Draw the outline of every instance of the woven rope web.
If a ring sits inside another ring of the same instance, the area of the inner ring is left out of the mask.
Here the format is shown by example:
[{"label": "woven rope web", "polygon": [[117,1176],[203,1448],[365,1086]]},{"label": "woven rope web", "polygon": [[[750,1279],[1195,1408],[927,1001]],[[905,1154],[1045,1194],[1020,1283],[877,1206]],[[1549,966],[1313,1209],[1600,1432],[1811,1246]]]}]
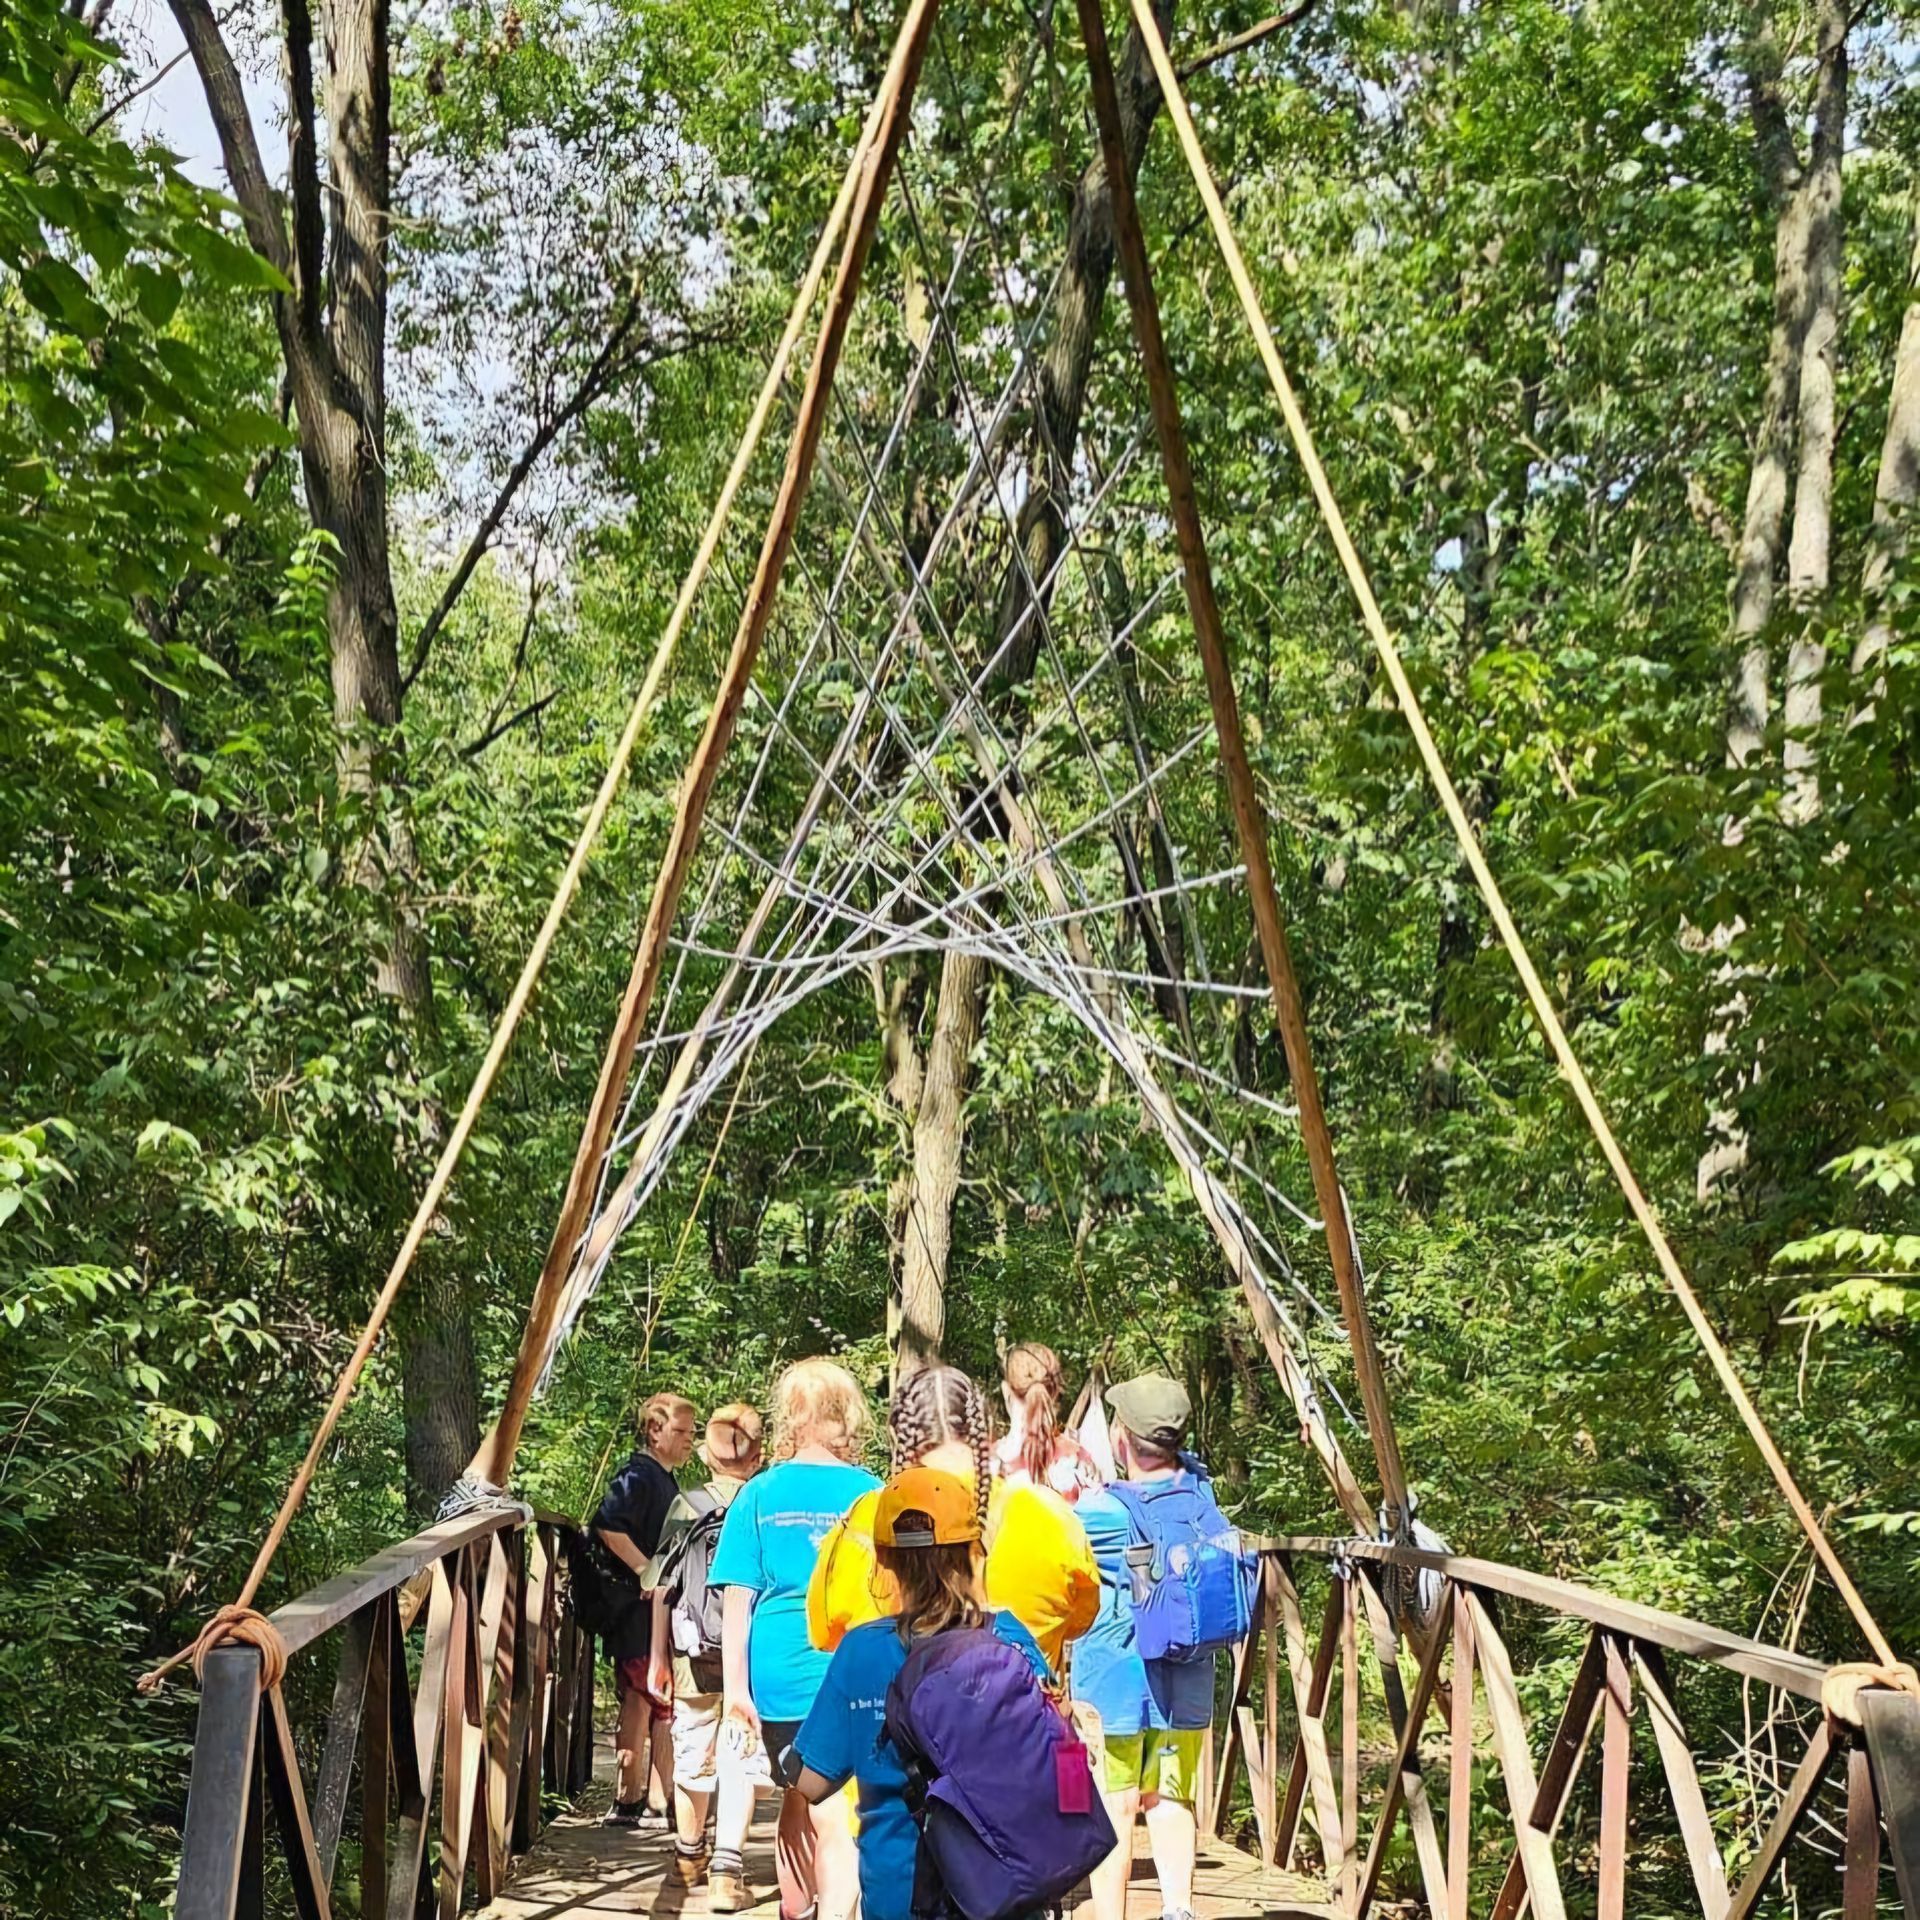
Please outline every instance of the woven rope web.
[{"label": "woven rope web", "polygon": [[[810,996],[917,953],[973,953],[1068,1010],[1118,1072],[1191,1188],[1235,1276],[1270,1302],[1293,1370],[1282,1366],[1303,1421],[1326,1430],[1326,1406],[1359,1427],[1317,1355],[1342,1337],[1336,1315],[1288,1255],[1323,1226],[1269,1171],[1277,1143],[1305,1191],[1287,1102],[1249,1082],[1247,1026],[1265,1030],[1267,997],[1224,787],[1194,776],[1215,749],[1144,390],[1116,269],[1076,410],[1062,403],[1069,346],[1055,333],[1066,252],[1060,181],[1025,183],[1009,155],[1033,130],[1040,40],[1023,71],[982,78],[963,40],[938,29],[866,273],[815,472],[750,698],[707,817],[699,865],[674,931],[674,959],[635,1067],[568,1282],[556,1352],[695,1121],[774,1024]],[[708,593],[738,613],[765,516],[741,510]]]}]

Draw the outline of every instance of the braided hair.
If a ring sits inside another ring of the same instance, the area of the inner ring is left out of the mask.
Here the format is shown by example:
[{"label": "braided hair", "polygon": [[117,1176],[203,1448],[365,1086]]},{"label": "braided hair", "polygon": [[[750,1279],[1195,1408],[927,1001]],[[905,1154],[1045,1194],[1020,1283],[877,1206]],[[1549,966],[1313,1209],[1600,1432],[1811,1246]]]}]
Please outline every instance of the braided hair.
[{"label": "braided hair", "polygon": [[985,1396],[970,1378],[952,1366],[934,1365],[913,1374],[896,1389],[888,1412],[892,1441],[891,1471],[897,1473],[920,1462],[936,1446],[957,1441],[966,1443],[973,1456],[976,1511],[984,1533],[991,1485],[989,1413]]}]

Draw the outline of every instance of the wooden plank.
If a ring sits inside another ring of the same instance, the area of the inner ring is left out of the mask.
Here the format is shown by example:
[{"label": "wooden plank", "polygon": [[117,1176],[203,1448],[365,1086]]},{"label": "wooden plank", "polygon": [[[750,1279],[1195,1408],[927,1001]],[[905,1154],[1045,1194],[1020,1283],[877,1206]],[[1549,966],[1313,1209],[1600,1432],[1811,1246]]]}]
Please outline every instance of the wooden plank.
[{"label": "wooden plank", "polygon": [[323,1881],[330,1884],[338,1849],[355,1757],[358,1751],[378,1602],[371,1603],[349,1619],[343,1631],[326,1737],[314,1795],[313,1822],[317,1855]]},{"label": "wooden plank", "polygon": [[244,1799],[240,1871],[234,1911],[235,1920],[265,1920],[265,1851],[264,1828],[265,1795],[261,1747],[256,1738],[250,1776]]},{"label": "wooden plank", "polygon": [[1888,1689],[1868,1689],[1858,1695],[1869,1755],[1905,1920],[1920,1920],[1920,1703],[1909,1694]]},{"label": "wooden plank", "polygon": [[296,1750],[282,1692],[277,1687],[267,1692],[262,1704],[262,1733],[267,1789],[273,1803],[299,1920],[332,1920],[327,1874],[323,1869],[310,1819]]},{"label": "wooden plank", "polygon": [[1263,1768],[1266,1784],[1266,1819],[1262,1828],[1263,1864],[1271,1868],[1276,1860],[1275,1841],[1277,1832],[1278,1746],[1280,1633],[1271,1570],[1263,1568],[1260,1590],[1263,1597],[1264,1625],[1264,1719],[1262,1735]]},{"label": "wooden plank", "polygon": [[1633,1648],[1633,1663],[1647,1700],[1647,1708],[1703,1914],[1712,1919],[1726,1912],[1729,1897],[1724,1864],[1699,1783],[1689,1741],[1672,1697],[1664,1663],[1656,1648]]},{"label": "wooden plank", "polygon": [[520,1613],[520,1588],[524,1575],[520,1535],[497,1536],[492,1546],[501,1584],[492,1629],[479,1788],[481,1844],[475,1854],[479,1902],[488,1905],[504,1883],[509,1855],[511,1814],[508,1787],[508,1752],[514,1704],[513,1696]]},{"label": "wooden plank", "polygon": [[593,1637],[576,1627],[580,1650],[575,1683],[577,1691],[572,1723],[572,1754],[567,1786],[569,1796],[579,1794],[593,1774],[593,1727],[595,1667]]},{"label": "wooden plank", "polygon": [[1337,1578],[1330,1583],[1319,1639],[1309,1658],[1299,1596],[1289,1573],[1280,1566],[1277,1587],[1299,1720],[1298,1765],[1291,1776],[1275,1834],[1276,1857],[1282,1866],[1291,1866],[1300,1810],[1305,1791],[1310,1788],[1327,1877],[1331,1884],[1339,1874],[1339,1797],[1334,1783],[1324,1721],[1344,1602],[1344,1582]]},{"label": "wooden plank", "polygon": [[[1445,1862],[1418,1756],[1418,1741],[1437,1686],[1439,1657],[1447,1641],[1443,1630],[1426,1635],[1420,1672],[1426,1683],[1417,1702],[1409,1706],[1399,1665],[1399,1648],[1394,1621],[1369,1575],[1363,1570],[1356,1574],[1356,1587],[1367,1616],[1380,1673],[1389,1720],[1396,1742],[1404,1747],[1404,1760],[1395,1766],[1388,1789],[1389,1797],[1397,1793],[1404,1801],[1430,1913],[1444,1912],[1446,1895]],[[1357,1902],[1358,1911],[1365,1912],[1370,1894],[1364,1887]]]},{"label": "wooden plank", "polygon": [[1246,1541],[1254,1549],[1327,1560],[1342,1552],[1355,1560],[1433,1570],[1484,1593],[1494,1593],[1604,1628],[1633,1641],[1705,1660],[1803,1698],[1818,1700],[1828,1668],[1803,1656],[1719,1630],[1679,1615],[1614,1598],[1587,1587],[1500,1564],[1468,1557],[1387,1546],[1368,1540],[1284,1536]]},{"label": "wooden plank", "polygon": [[[1532,1826],[1551,1837],[1555,1833],[1578,1771],[1605,1680],[1605,1657],[1598,1631],[1589,1635],[1582,1658],[1542,1764],[1530,1818]],[[1517,1920],[1527,1905],[1527,1883],[1520,1856],[1516,1850],[1490,1914],[1490,1920]]]},{"label": "wooden plank", "polygon": [[462,1904],[472,1826],[475,1782],[478,1776],[477,1691],[478,1682],[477,1609],[471,1555],[462,1554],[453,1582],[453,1609],[450,1656],[446,1666],[441,1765],[441,1834],[438,1909],[442,1920],[456,1920]]},{"label": "wooden plank", "polygon": [[1726,1911],[1726,1920],[1750,1920],[1814,1799],[1830,1767],[1836,1749],[1831,1724],[1824,1715],[1817,1722],[1807,1748],[1770,1825]]},{"label": "wooden plank", "polygon": [[548,1549],[546,1528],[533,1528],[527,1532],[524,1587],[517,1631],[515,1680],[508,1743],[507,1799],[512,1812],[512,1850],[524,1851],[534,1843],[540,1826],[539,1763],[547,1668],[546,1652],[550,1629],[548,1610],[552,1563]]},{"label": "wooden plank", "polygon": [[1352,1577],[1342,1581],[1343,1597],[1340,1655],[1342,1681],[1341,1719],[1340,1818],[1341,1865],[1336,1895],[1344,1911],[1352,1913],[1357,1910],[1358,1861],[1357,1856],[1359,1774],[1358,1761],[1359,1712],[1359,1675],[1358,1642],[1359,1578]]},{"label": "wooden plank", "polygon": [[1471,1836],[1474,1678],[1476,1659],[1471,1610],[1458,1603],[1458,1590],[1448,1583],[1446,1591],[1456,1599],[1453,1614],[1454,1653],[1449,1721],[1448,1920],[1469,1920],[1471,1888],[1472,1840]]},{"label": "wooden plank", "polygon": [[521,1523],[518,1512],[507,1507],[472,1511],[382,1550],[356,1568],[332,1578],[272,1612],[271,1619],[292,1654],[347,1621],[381,1595],[390,1592],[460,1548]]},{"label": "wooden plank", "polygon": [[[417,1691],[411,1701],[411,1714],[396,1715],[395,1755],[399,1762],[410,1738],[412,1781],[404,1780],[399,1804],[388,1897],[388,1920],[411,1920],[421,1899],[428,1841],[435,1757],[439,1750],[448,1674],[455,1663],[453,1643],[457,1554],[435,1564],[426,1612],[426,1624]],[[397,1666],[395,1680],[404,1689],[405,1667]]]},{"label": "wooden plank", "polygon": [[1567,1920],[1550,1838],[1533,1824],[1532,1815],[1538,1789],[1523,1716],[1507,1650],[1480,1596],[1467,1587],[1462,1594],[1473,1621],[1477,1662],[1488,1704],[1496,1751],[1529,1894],[1538,1920]]},{"label": "wooden plank", "polygon": [[1631,1677],[1626,1657],[1618,1640],[1609,1634],[1604,1640],[1606,1664],[1599,1847],[1597,1920],[1624,1920],[1631,1774]]},{"label": "wooden plank", "polygon": [[1270,1608],[1268,1597],[1269,1577],[1264,1563],[1256,1587],[1253,1616],[1249,1632],[1234,1651],[1226,1715],[1227,1736],[1222,1748],[1217,1774],[1211,1775],[1211,1798],[1206,1818],[1200,1822],[1202,1831],[1218,1838],[1231,1798],[1231,1790],[1242,1747],[1241,1710],[1250,1696],[1255,1655]]},{"label": "wooden plank", "polygon": [[1105,32],[1102,0],[1077,0],[1105,168],[1115,236],[1161,454],[1168,504],[1182,561],[1182,579],[1206,679],[1218,746],[1255,925],[1355,1369],[1384,1496],[1396,1524],[1408,1511],[1406,1477],[1315,1067],[1299,984],[1271,871],[1267,825],[1247,757],[1223,620],[1216,601],[1180,406],[1125,152],[1118,95]]},{"label": "wooden plank", "polygon": [[[393,1810],[393,1749],[396,1718],[411,1730],[411,1703],[406,1692],[404,1650],[397,1634],[395,1597],[390,1592],[373,1603],[366,1687],[365,1738],[361,1772],[361,1914],[375,1917],[387,1913],[389,1898],[389,1825]],[[393,1669],[397,1657],[399,1669],[397,1680]]]},{"label": "wooden plank", "polygon": [[1234,1711],[1238,1734],[1243,1746],[1259,1844],[1259,1857],[1263,1865],[1272,1862],[1272,1842],[1273,1781],[1265,1772],[1264,1750],[1251,1706],[1243,1704]]},{"label": "wooden plank", "polygon": [[261,1670],[259,1653],[251,1647],[230,1644],[214,1647],[204,1662],[175,1909],[178,1920],[233,1920],[239,1899],[249,1811],[256,1773]]},{"label": "wooden plank", "polygon": [[1842,1912],[1843,1920],[1874,1920],[1879,1876],[1880,1819],[1868,1750],[1861,1743],[1850,1746],[1847,1758],[1848,1794]]},{"label": "wooden plank", "polygon": [[[1437,1684],[1453,1607],[1452,1588],[1446,1588],[1430,1637],[1428,1654],[1417,1678],[1414,1694],[1398,1714],[1399,1740],[1388,1774],[1385,1795],[1359,1882],[1357,1912],[1364,1914],[1372,1902],[1402,1800],[1416,1794],[1424,1806],[1425,1789],[1418,1758],[1418,1739]],[[1428,1890],[1428,1912],[1437,1914],[1445,1912],[1446,1883],[1444,1866],[1436,1861]],[[1427,1833],[1432,1834],[1430,1810]]]}]

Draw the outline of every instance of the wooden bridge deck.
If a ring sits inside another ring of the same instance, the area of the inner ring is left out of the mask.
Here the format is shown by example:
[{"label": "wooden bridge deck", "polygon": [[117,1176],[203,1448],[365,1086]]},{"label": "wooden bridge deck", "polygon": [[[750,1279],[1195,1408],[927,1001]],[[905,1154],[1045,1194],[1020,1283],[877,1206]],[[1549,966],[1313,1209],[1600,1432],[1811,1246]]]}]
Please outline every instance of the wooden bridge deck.
[{"label": "wooden bridge deck", "polygon": [[[482,1912],[482,1920],[572,1920],[576,1916],[646,1915],[701,1920],[710,1912],[704,1887],[687,1893],[670,1878],[672,1838],[603,1827],[599,1819],[608,1797],[603,1774],[581,1809],[556,1818],[530,1853],[517,1863],[507,1890]],[[1195,1920],[1295,1920],[1334,1914],[1318,1880],[1263,1867],[1254,1856],[1222,1843],[1206,1843],[1196,1867]],[[739,1920],[779,1920],[772,1859],[772,1802],[764,1799],[747,1846],[747,1879],[765,1897]],[[1128,1920],[1159,1920],[1161,1909],[1143,1829],[1136,1828],[1136,1856],[1128,1904]],[[1073,1920],[1089,1920],[1090,1907],[1076,1908]]]}]

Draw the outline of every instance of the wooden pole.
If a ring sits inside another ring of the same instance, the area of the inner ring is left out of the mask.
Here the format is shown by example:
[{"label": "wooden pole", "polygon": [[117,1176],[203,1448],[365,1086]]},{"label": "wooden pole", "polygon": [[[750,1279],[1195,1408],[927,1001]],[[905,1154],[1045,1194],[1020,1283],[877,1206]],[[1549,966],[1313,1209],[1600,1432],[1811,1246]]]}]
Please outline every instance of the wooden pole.
[{"label": "wooden pole", "polygon": [[1246,753],[1224,629],[1214,590],[1177,394],[1132,187],[1122,156],[1119,107],[1100,0],[1077,0],[1112,205],[1114,231],[1152,405],[1190,612],[1198,641],[1259,942],[1300,1117],[1300,1123],[1386,1505],[1400,1524],[1408,1519],[1405,1475],[1317,1079],[1298,982],[1268,856],[1266,824]]},{"label": "wooden pole", "polygon": [[558,1317],[576,1245],[590,1209],[598,1166],[612,1134],[631,1063],[649,1010],[712,788],[744,703],[812,474],[846,331],[937,11],[938,0],[911,0],[875,103],[872,137],[860,159],[849,227],[801,399],[793,441],[735,638],[704,732],[689,763],[676,816],[553,1236],[537,1283],[502,1414],[475,1458],[474,1468],[495,1485],[506,1484],[527,1410]]},{"label": "wooden pole", "polygon": [[[1131,10],[1160,83],[1173,124],[1307,478],[1369,633],[1438,798],[1555,1058],[1636,1221],[1727,1394],[1791,1510],[1880,1663],[1895,1670],[1900,1664],[1885,1634],[1853,1582],[1744,1387],[1611,1128],[1518,930],[1426,721],[1423,709],[1386,624],[1282,362],[1214,181],[1148,0],[1130,0]],[[1080,0],[1084,19],[1090,0]]]}]

